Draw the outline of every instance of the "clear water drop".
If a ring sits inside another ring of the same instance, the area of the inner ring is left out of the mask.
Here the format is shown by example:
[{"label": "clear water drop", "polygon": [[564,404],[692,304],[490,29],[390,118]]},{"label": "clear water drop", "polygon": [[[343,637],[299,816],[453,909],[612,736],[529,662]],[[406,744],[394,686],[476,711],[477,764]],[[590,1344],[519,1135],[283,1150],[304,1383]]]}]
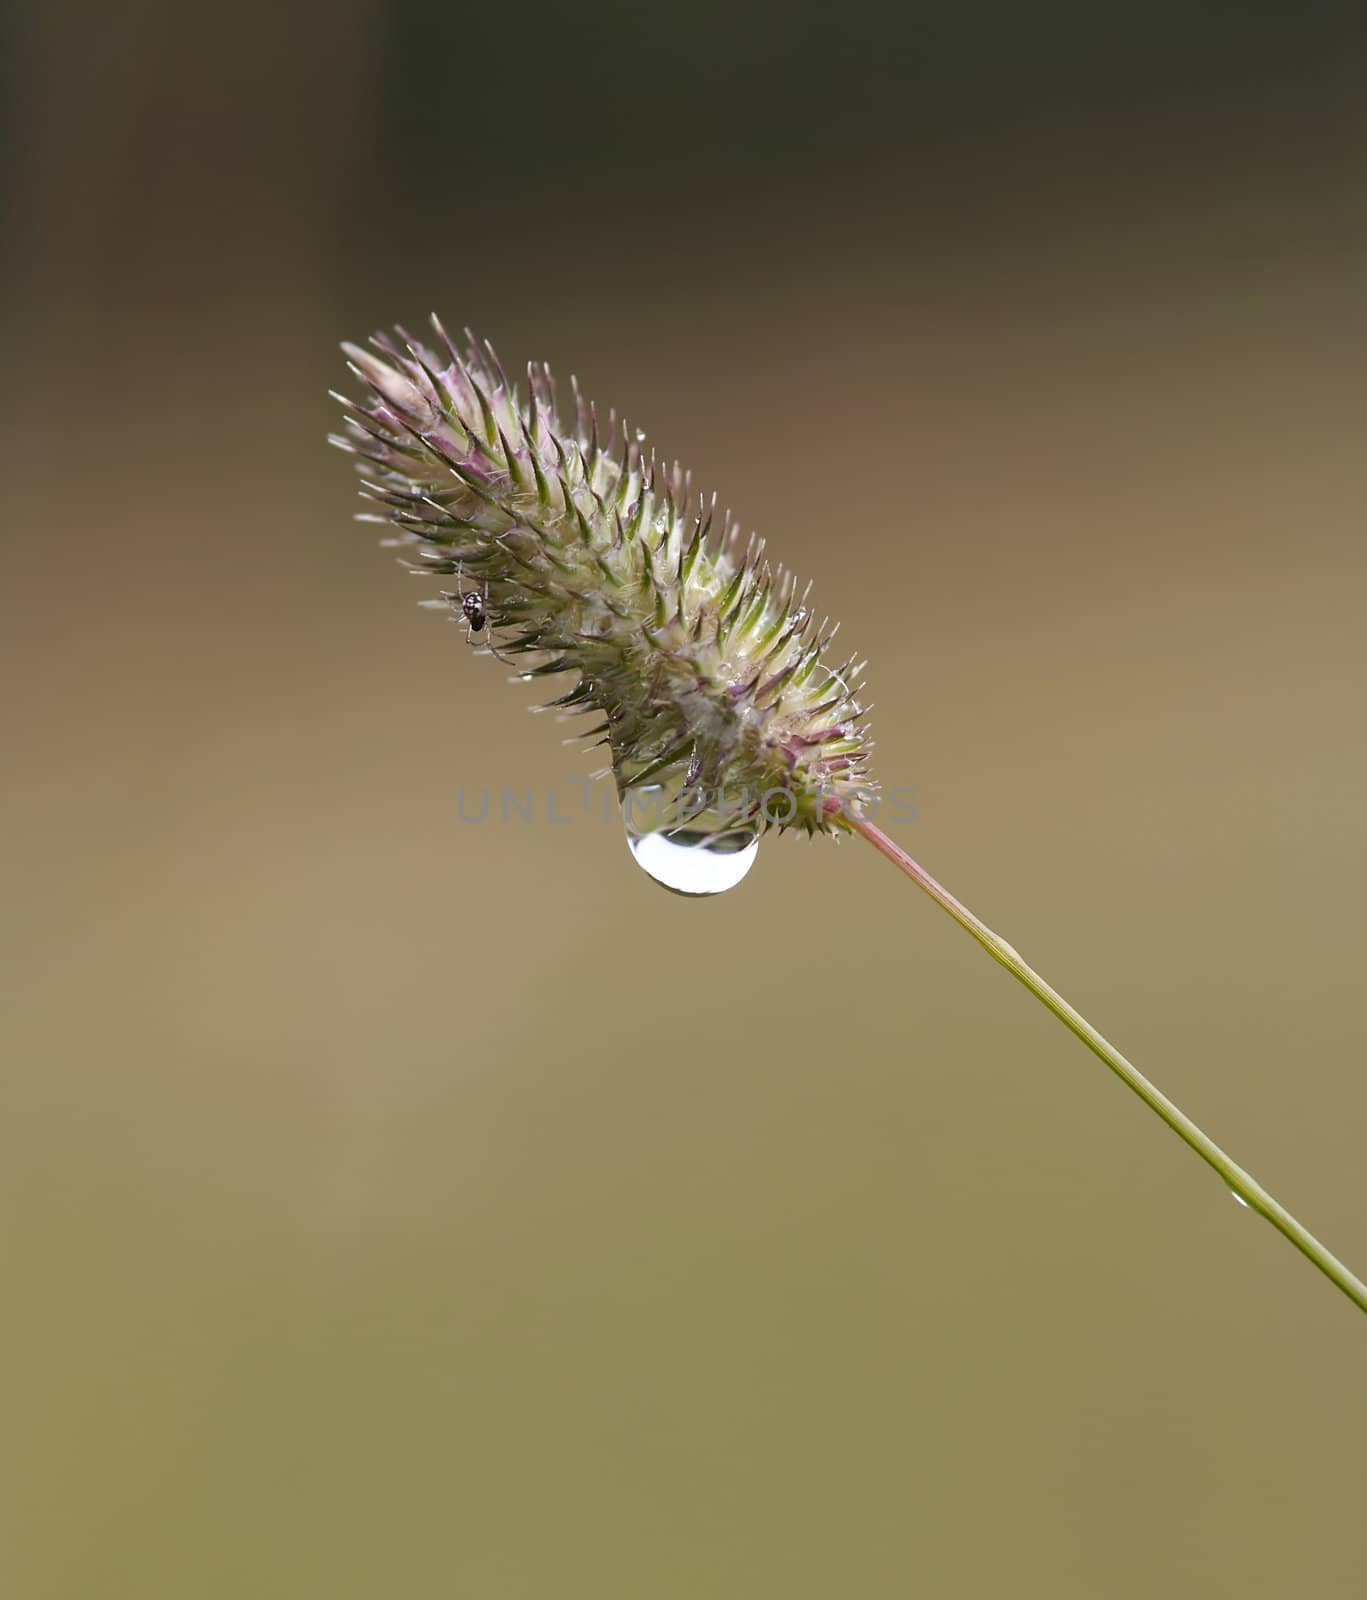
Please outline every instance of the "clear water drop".
[{"label": "clear water drop", "polygon": [[653,881],[670,892],[689,897],[711,896],[732,889],[748,874],[758,854],[758,829],[750,822],[712,810],[680,818],[676,799],[652,786],[628,792],[622,803],[628,845],[634,859]]},{"label": "clear water drop", "polygon": [[689,828],[628,836],[628,845],[638,865],[659,885],[676,894],[691,897],[709,896],[731,889],[743,879],[752,866],[758,850],[758,835],[749,828],[726,833],[699,833]]},{"label": "clear water drop", "polygon": [[1232,1190],[1228,1191],[1232,1199],[1240,1206],[1245,1209],[1251,1209],[1249,1202]]}]

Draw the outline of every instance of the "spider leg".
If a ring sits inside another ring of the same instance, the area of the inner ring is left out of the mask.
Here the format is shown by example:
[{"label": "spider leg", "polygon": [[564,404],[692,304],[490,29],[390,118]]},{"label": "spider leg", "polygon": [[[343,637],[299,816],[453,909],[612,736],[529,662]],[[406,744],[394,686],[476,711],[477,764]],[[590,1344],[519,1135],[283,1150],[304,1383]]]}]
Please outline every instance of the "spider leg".
[{"label": "spider leg", "polygon": [[491,629],[489,640],[485,643],[484,648],[496,659],[506,665],[513,666],[518,665],[508,657],[500,652],[493,642],[492,633]]}]

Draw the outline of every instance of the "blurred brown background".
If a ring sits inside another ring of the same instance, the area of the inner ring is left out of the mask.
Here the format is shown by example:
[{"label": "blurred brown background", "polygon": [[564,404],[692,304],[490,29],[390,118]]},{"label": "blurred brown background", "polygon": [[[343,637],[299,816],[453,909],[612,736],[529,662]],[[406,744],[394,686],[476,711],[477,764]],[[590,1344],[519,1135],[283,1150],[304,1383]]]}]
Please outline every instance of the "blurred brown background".
[{"label": "blurred brown background", "polygon": [[1367,1591],[1367,1324],[970,942],[867,849],[773,839],[735,894],[691,904],[654,890],[604,821],[461,826],[457,793],[554,785],[563,807],[595,762],[436,619],[362,524],[346,459],[325,448],[340,339],[435,310],[490,335],[510,362],[543,356],[628,413],[765,533],[869,656],[882,780],[917,794],[901,838],[1360,1271],[1367,1269],[1362,1003],[1365,375],[1364,71],[1349,7],[1192,4],[832,8],[470,7],[378,0],[204,13],[149,0],[114,7],[10,6],[3,14],[4,861],[0,1589],[17,1597],[459,1596],[461,1600],[956,1596],[1359,1596]]}]

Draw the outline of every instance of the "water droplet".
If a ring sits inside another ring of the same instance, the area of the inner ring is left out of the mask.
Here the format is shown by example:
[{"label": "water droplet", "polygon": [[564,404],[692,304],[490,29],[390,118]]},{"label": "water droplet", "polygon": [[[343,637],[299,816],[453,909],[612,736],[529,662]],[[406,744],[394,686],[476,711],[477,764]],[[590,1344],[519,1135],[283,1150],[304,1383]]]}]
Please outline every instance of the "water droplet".
[{"label": "water droplet", "polygon": [[758,853],[758,829],[750,822],[714,809],[693,814],[662,786],[647,786],[630,791],[622,798],[628,845],[637,864],[659,885],[676,894],[691,897],[711,896],[733,888],[747,875]]},{"label": "water droplet", "polygon": [[1229,1192],[1232,1199],[1240,1206],[1246,1209],[1251,1209],[1249,1202],[1235,1192],[1231,1190]]},{"label": "water droplet", "polygon": [[699,833],[688,828],[628,837],[628,844],[637,863],[656,882],[673,893],[690,897],[704,897],[727,891],[741,881],[751,868],[758,851],[758,836],[751,828],[720,834]]}]

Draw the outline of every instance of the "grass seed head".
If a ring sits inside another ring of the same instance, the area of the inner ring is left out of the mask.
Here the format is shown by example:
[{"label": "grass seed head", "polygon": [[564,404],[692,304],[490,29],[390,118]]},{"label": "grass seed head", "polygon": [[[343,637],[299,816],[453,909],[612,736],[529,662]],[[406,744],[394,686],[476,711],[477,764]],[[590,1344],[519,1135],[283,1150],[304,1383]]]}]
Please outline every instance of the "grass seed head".
[{"label": "grass seed head", "polygon": [[[846,807],[871,792],[859,664],[830,665],[826,657],[835,629],[816,621],[793,575],[764,559],[764,546],[692,490],[690,475],[647,452],[643,435],[586,402],[576,384],[563,414],[548,366],[528,365],[525,394],[509,380],[490,344],[454,343],[434,316],[434,344],[379,334],[368,349],[343,346],[365,393],[358,403],[338,394],[347,416],[333,442],[356,456],[365,495],[376,504],[415,570],[458,580],[435,604],[484,615],[501,655],[532,677],[572,674],[574,682],[552,704],[596,715],[591,735],[608,745],[619,793],[649,785],[686,796],[698,812],[721,802],[766,823],[826,832],[844,827]],[[462,610],[462,596],[471,591],[483,602]]]}]

